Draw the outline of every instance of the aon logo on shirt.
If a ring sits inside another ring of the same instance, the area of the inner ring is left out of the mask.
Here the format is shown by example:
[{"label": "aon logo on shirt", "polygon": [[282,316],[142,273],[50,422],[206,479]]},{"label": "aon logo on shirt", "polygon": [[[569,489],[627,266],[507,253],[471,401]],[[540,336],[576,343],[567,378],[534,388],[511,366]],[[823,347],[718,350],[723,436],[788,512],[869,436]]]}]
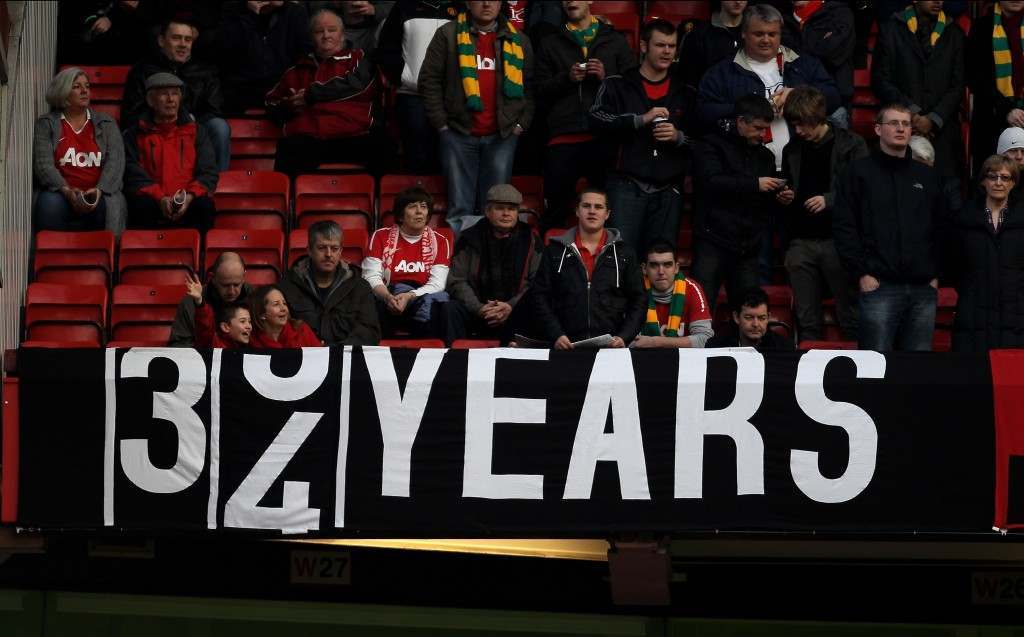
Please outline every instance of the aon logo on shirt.
[{"label": "aon logo on shirt", "polygon": [[86,153],[82,152],[78,152],[73,148],[69,148],[60,160],[59,165],[64,166],[69,164],[74,167],[85,168],[101,166],[102,152],[92,152]]},{"label": "aon logo on shirt", "polygon": [[394,272],[413,273],[419,273],[427,271],[423,262],[408,262],[402,259],[394,268]]}]

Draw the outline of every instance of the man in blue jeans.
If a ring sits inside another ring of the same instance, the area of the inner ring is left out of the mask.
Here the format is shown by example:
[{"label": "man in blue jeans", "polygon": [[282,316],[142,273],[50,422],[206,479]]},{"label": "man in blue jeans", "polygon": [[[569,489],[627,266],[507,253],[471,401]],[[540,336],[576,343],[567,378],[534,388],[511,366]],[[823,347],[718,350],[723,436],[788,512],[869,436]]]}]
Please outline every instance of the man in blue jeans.
[{"label": "man in blue jeans", "polygon": [[441,165],[447,184],[449,211],[446,219],[456,233],[478,221],[482,216],[488,190],[494,185],[509,182],[518,138],[530,125],[534,109],[530,86],[533,60],[529,39],[499,13],[501,2],[494,0],[465,2],[467,11],[459,13],[455,20],[439,27],[429,45],[419,75],[419,88],[430,124],[439,132]]},{"label": "man in blue jeans", "polygon": [[879,150],[850,164],[836,187],[833,229],[836,247],[847,273],[859,283],[859,345],[860,349],[931,351],[936,313],[939,233],[946,219],[945,197],[939,175],[931,167],[913,160],[908,145],[912,132],[912,114],[906,105],[892,104],[879,109],[874,131],[879,136]]},{"label": "man in blue jeans", "polygon": [[606,183],[611,214],[609,225],[619,230],[622,240],[640,254],[655,240],[676,241],[683,201],[681,191],[690,160],[689,139],[684,133],[693,112],[694,90],[683,82],[673,63],[676,53],[678,36],[674,25],[666,19],[654,18],[646,23],[640,33],[641,65],[606,78],[598,92],[590,112],[591,127],[616,148],[616,159]]}]

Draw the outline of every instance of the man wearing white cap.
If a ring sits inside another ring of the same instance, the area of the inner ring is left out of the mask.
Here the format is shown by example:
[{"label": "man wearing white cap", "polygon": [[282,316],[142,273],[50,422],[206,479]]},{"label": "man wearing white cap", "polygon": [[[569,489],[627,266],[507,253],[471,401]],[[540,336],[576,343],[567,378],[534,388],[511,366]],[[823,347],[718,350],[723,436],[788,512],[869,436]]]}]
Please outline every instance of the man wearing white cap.
[{"label": "man wearing white cap", "polygon": [[[1016,162],[1021,170],[1024,171],[1024,128],[1016,127],[1011,127],[1004,130],[998,138],[996,153]],[[1015,190],[1020,194],[1024,194],[1021,184],[1024,180],[1019,180]]]}]

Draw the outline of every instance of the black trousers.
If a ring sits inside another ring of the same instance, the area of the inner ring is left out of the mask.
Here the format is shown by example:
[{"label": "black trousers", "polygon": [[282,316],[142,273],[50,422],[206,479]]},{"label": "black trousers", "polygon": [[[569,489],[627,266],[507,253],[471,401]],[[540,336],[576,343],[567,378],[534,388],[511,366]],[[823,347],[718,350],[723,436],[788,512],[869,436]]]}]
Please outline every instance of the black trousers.
[{"label": "black trousers", "polygon": [[383,132],[373,128],[369,134],[359,136],[324,140],[304,135],[285,136],[278,140],[275,156],[274,170],[294,177],[298,175],[315,171],[321,163],[356,163],[365,165],[370,174],[377,176],[390,172],[395,162],[395,151],[393,143]]},{"label": "black trousers", "polygon": [[194,228],[202,234],[213,226],[213,222],[216,211],[212,197],[206,196],[194,198],[184,215],[177,222],[170,222],[161,212],[158,201],[149,196],[128,194],[126,198],[128,210],[127,227],[133,229],[154,229],[171,227],[176,228]]},{"label": "black trousers", "polygon": [[546,150],[543,173],[544,193],[548,203],[541,221],[542,230],[564,227],[566,218],[571,214],[574,208],[577,181],[582,177],[586,178],[590,186],[601,189],[605,187],[608,169],[612,162],[612,156],[608,146],[601,142],[594,140],[586,142],[548,146]]},{"label": "black trousers", "polygon": [[756,247],[746,254],[740,254],[720,247],[699,237],[694,248],[695,253],[691,269],[690,276],[700,284],[704,290],[713,318],[720,286],[725,283],[729,306],[734,307],[748,289],[759,285],[758,265],[759,255]]},{"label": "black trousers", "polygon": [[506,345],[517,332],[526,333],[530,331],[529,320],[525,309],[528,304],[523,300],[516,304],[505,323],[501,326],[494,328],[490,327],[485,321],[476,314],[471,312],[462,302],[452,300],[442,305],[444,336],[445,345],[450,346],[454,340],[472,337],[486,339],[499,340],[502,345]]}]

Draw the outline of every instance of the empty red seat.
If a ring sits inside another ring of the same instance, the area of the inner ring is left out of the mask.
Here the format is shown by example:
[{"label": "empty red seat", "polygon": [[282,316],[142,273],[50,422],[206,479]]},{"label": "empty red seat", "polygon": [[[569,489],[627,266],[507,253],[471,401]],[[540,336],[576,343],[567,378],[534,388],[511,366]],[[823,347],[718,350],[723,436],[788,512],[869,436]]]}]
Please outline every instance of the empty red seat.
[{"label": "empty red seat", "polygon": [[943,287],[938,290],[937,296],[936,319],[935,330],[933,336],[933,351],[950,351],[953,325],[955,320],[955,313],[958,297],[955,288]]},{"label": "empty red seat", "polygon": [[520,207],[521,211],[531,211],[538,216],[543,215],[544,205],[543,177],[535,175],[518,175],[512,177],[511,184],[519,190],[523,196],[523,200]]},{"label": "empty red seat", "polygon": [[127,230],[122,235],[118,263],[119,281],[123,284],[168,285],[183,285],[187,274],[199,271],[200,237],[195,229],[168,229],[166,230]]},{"label": "empty red seat", "polygon": [[627,13],[639,15],[640,11],[640,3],[632,0],[596,0],[591,5],[591,13],[595,15],[603,15],[609,13]]},{"label": "empty red seat", "polygon": [[623,34],[627,41],[631,50],[635,51],[639,50],[638,46],[640,25],[640,17],[635,13],[600,13],[592,9],[592,12],[605,18],[611,23],[615,30]]},{"label": "empty red seat", "polygon": [[829,350],[854,350],[858,349],[857,342],[853,341],[808,341],[799,342],[799,349],[806,350],[824,349]]},{"label": "empty red seat", "polygon": [[545,245],[549,244],[553,238],[560,236],[569,230],[566,228],[551,228],[546,231],[544,235],[544,241]]},{"label": "empty red seat", "polygon": [[109,286],[114,264],[114,235],[109,231],[73,232],[47,231],[39,231],[35,236],[36,247],[33,262],[34,279],[39,282]]},{"label": "empty red seat", "polygon": [[221,173],[214,197],[217,209],[214,226],[219,228],[272,229],[282,230],[287,227],[287,220],[290,207],[290,179],[282,173],[263,171],[240,171],[230,170]]},{"label": "empty red seat", "polygon": [[[384,175],[380,181],[380,202],[379,211],[381,218],[392,211],[396,194],[404,189],[418,185],[424,188],[434,199],[434,208],[436,212],[446,213],[447,209],[446,183],[443,177],[439,175]],[[377,227],[386,225],[382,222]]]},{"label": "empty red seat", "polygon": [[479,339],[455,339],[452,344],[452,349],[468,349],[489,348],[500,347],[500,340]]},{"label": "empty red seat", "polygon": [[342,239],[342,259],[346,262],[355,265],[360,265],[362,261],[368,253],[368,234],[365,230],[352,229],[343,232]]},{"label": "empty red seat", "polygon": [[120,122],[120,117],[121,107],[119,103],[90,102],[90,108],[98,112],[104,113],[108,115],[116,122]]},{"label": "empty red seat", "polygon": [[[272,170],[274,156],[276,151],[277,141],[282,135],[280,128],[273,121],[266,119],[227,119],[231,132],[231,170],[243,169]],[[259,163],[259,169],[252,165],[254,161]]]},{"label": "empty red seat", "polygon": [[119,285],[114,287],[110,323],[111,341],[107,346],[165,346],[169,340],[171,327],[179,303],[186,293],[186,288],[183,283],[179,285],[148,286],[144,285]]},{"label": "empty red seat", "polygon": [[373,204],[375,184],[372,176],[364,174],[352,175],[301,175],[296,179],[295,192],[295,208],[296,220],[300,228],[304,228],[321,219],[333,219],[345,228],[361,227],[368,232],[374,217],[374,208]]},{"label": "empty red seat", "polygon": [[[90,86],[90,101],[95,102],[118,102],[122,100],[125,82],[131,66],[111,65],[109,66],[79,66],[87,76]],[[61,69],[67,68],[74,65],[64,65]]]},{"label": "empty red seat", "polygon": [[28,340],[20,343],[19,346],[23,348],[69,349],[88,348],[98,348],[100,345],[92,341],[66,341],[44,340]]},{"label": "empty red seat", "polygon": [[710,3],[703,1],[662,1],[648,2],[646,14],[647,18],[655,16],[667,19],[674,24],[687,20],[708,20],[710,16]]},{"label": "empty red seat", "polygon": [[308,232],[304,229],[295,229],[290,232],[288,238],[288,250],[287,261],[289,269],[301,258],[307,255],[308,237]]},{"label": "empty red seat", "polygon": [[851,128],[857,133],[867,140],[872,140],[875,136],[874,129],[877,112],[877,108],[872,108],[860,106],[854,106],[852,109],[852,117]]},{"label": "empty red seat", "polygon": [[445,348],[444,342],[439,339],[414,339],[395,338],[391,339],[382,339],[379,345],[394,348]]},{"label": "empty red seat", "polygon": [[204,268],[208,269],[223,251],[233,251],[239,253],[246,265],[246,281],[253,285],[275,283],[279,280],[282,270],[284,251],[284,234],[279,230],[257,229],[253,230],[239,229],[215,229],[207,232]]},{"label": "empty red seat", "polygon": [[99,347],[103,345],[108,303],[108,294],[106,286],[78,285],[66,285],[46,283],[31,283],[26,293],[25,320],[25,340],[90,342]]}]

